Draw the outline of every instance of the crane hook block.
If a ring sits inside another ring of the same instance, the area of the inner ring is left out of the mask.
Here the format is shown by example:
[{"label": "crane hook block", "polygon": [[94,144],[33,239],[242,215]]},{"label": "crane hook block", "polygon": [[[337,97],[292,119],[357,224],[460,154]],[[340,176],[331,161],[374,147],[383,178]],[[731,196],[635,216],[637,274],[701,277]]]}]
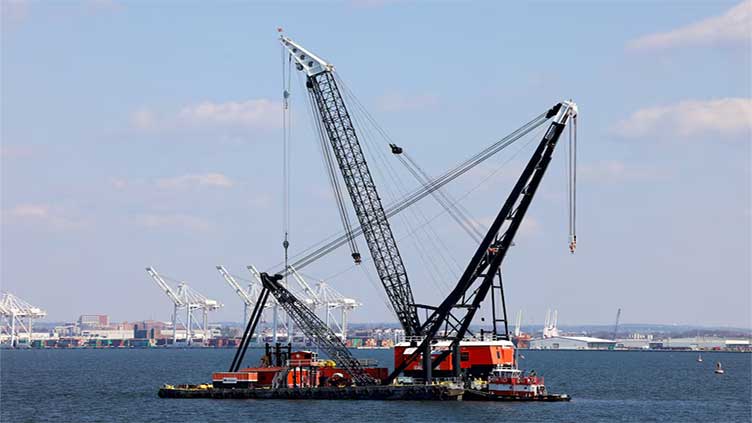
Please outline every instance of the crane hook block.
[{"label": "crane hook block", "polygon": [[392,153],[396,155],[402,154],[403,150],[403,149],[395,144],[389,144]]},{"label": "crane hook block", "polygon": [[355,264],[359,264],[358,265],[362,263],[362,259],[360,253],[356,252],[354,253],[352,253],[352,257],[354,260]]}]

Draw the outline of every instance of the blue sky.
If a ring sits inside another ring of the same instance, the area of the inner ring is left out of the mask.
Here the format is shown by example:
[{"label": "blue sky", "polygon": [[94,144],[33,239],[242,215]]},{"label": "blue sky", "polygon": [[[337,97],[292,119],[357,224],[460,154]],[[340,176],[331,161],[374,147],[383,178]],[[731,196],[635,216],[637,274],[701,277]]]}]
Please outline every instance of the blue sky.
[{"label": "blue sky", "polygon": [[[503,5],[486,2],[353,1],[349,2],[116,2],[112,1],[50,2],[7,0],[2,2],[2,288],[48,310],[50,320],[71,320],[83,313],[109,313],[114,320],[169,319],[171,304],[142,269],[150,265],[226,304],[213,320],[236,320],[242,315],[240,303],[213,268],[220,263],[242,276],[248,263],[266,270],[281,260],[281,59],[276,27],[332,63],[376,120],[431,174],[437,174],[508,133],[562,99],[573,98],[580,106],[579,249],[573,257],[567,252],[564,149],[559,150],[505,268],[509,311],[523,310],[526,323],[542,323],[547,308],[559,309],[560,323],[611,323],[619,307],[626,322],[751,326],[750,258],[751,2],[533,2]],[[293,87],[292,253],[341,229],[306,110],[305,93],[297,82]],[[380,289],[368,281],[365,272],[376,278],[370,262],[355,270],[344,248],[305,270],[312,278],[332,277],[329,283],[366,304],[353,315],[353,321],[391,321]],[[485,223],[497,213],[530,149],[512,155],[510,151],[447,187],[458,198],[507,160],[500,173],[467,198],[466,206],[475,219]],[[392,219],[419,303],[436,303],[454,279],[457,264],[433,267],[415,248],[426,240],[406,237],[411,217]],[[464,266],[474,249],[473,242],[445,216],[431,226],[448,247],[441,256]],[[419,211],[430,217],[442,209],[430,199],[421,202]],[[390,199],[388,181],[379,180],[383,196]],[[415,184],[404,172],[407,188]]]}]

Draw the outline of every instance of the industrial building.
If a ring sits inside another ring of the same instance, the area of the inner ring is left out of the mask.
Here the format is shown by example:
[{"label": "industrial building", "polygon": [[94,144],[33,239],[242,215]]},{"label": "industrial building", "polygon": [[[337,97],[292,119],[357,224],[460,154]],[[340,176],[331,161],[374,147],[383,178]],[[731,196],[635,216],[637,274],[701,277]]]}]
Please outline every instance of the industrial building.
[{"label": "industrial building", "polygon": [[613,350],[616,345],[616,341],[584,336],[556,336],[542,339],[534,339],[530,341],[530,349],[542,349],[565,350]]},{"label": "industrial building", "polygon": [[687,350],[713,350],[750,351],[750,339],[729,339],[717,337],[693,337],[689,338],[669,338],[650,342],[650,349]]}]

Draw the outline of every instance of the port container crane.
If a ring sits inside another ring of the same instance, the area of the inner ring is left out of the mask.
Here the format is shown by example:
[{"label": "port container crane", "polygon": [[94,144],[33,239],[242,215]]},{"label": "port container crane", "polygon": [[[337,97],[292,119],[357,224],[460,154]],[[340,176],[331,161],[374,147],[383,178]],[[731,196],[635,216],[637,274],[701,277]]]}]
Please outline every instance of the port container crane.
[{"label": "port container crane", "polygon": [[216,268],[227,283],[239,297],[240,297],[244,304],[243,315],[243,322],[248,321],[248,313],[255,303],[261,288],[259,284],[251,282],[248,283],[248,288],[244,289],[236,279],[222,265],[218,265]]},{"label": "port container crane", "polygon": [[[147,267],[146,271],[173,303],[172,325],[173,329],[173,346],[177,345],[177,329],[178,323],[182,324],[186,332],[186,346],[192,345],[194,332],[193,327],[197,325],[202,336],[202,341],[205,345],[209,339],[208,318],[208,313],[224,306],[215,300],[210,299],[193,289],[185,283],[179,283],[177,289],[173,289],[157,271],[152,267]],[[196,310],[200,310],[202,314],[202,318],[199,323],[193,314]],[[178,311],[185,310],[185,321],[180,317]]]},{"label": "port container crane", "polygon": [[47,312],[38,307],[34,306],[22,299],[9,292],[4,291],[0,293],[0,317],[2,324],[0,327],[0,335],[7,336],[10,347],[17,347],[23,338],[27,340],[30,346],[32,339],[32,328],[34,320],[46,317]]},{"label": "port container crane", "polygon": [[[343,340],[347,340],[347,331],[348,315],[354,308],[363,305],[354,299],[346,297],[324,281],[320,281],[316,287],[316,292],[319,299],[320,303],[324,308],[324,319],[328,327],[332,325],[338,330]],[[336,310],[340,310],[341,314],[341,319],[339,323],[333,314]]]},{"label": "port container crane", "polygon": [[[367,163],[351,118],[334,75],[334,67],[282,34],[279,40],[295,62],[298,70],[306,74],[306,87],[315,106],[314,110],[333,151],[367,244],[378,275],[399,321],[408,336],[416,336],[420,330],[420,323],[404,263]],[[360,254],[355,249],[352,253],[356,263],[360,262]],[[340,192],[335,189],[335,197]]]}]

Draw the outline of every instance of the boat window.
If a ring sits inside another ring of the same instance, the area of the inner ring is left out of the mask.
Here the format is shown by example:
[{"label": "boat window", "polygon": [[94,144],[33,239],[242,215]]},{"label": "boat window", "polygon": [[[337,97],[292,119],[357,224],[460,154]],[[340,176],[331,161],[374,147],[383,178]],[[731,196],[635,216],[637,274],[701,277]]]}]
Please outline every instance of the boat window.
[{"label": "boat window", "polygon": [[497,355],[497,358],[500,359],[501,357],[500,351],[498,350],[496,351]]},{"label": "boat window", "polygon": [[461,361],[469,361],[469,352],[465,352],[467,351],[463,352],[460,352],[460,357]]}]

